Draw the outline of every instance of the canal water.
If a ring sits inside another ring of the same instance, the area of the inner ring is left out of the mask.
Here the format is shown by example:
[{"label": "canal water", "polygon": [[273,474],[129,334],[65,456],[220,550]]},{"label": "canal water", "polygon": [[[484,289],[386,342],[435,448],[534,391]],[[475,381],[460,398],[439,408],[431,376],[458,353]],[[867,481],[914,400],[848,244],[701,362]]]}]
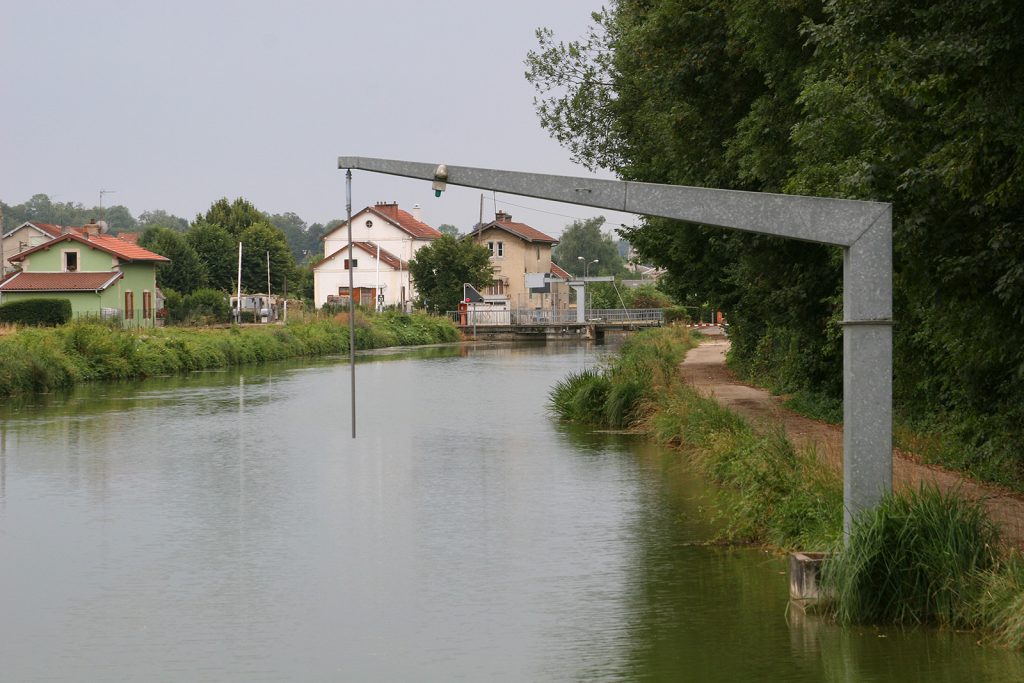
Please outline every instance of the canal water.
[{"label": "canal water", "polygon": [[554,345],[435,349],[365,357],[358,365],[358,439],[350,439],[349,369],[342,359],[280,364],[126,384],[94,386],[0,406],[0,680],[9,681],[917,681],[1024,681],[1024,661],[1016,654],[978,646],[970,636],[924,630],[845,628],[787,613],[786,560],[756,549],[705,545],[715,532],[707,511],[715,495],[673,454],[620,435],[578,433],[555,424],[545,411],[547,389],[568,373],[599,361],[600,348]]}]

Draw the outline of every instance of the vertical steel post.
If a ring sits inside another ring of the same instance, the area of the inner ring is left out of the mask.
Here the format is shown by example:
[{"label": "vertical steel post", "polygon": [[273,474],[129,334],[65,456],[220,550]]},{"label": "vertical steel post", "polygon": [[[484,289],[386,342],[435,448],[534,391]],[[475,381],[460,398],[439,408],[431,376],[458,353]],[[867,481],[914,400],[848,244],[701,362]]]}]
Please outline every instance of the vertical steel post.
[{"label": "vertical steel post", "polygon": [[892,280],[891,209],[886,211],[850,246],[843,250],[843,417],[844,535],[849,535],[853,519],[860,511],[873,508],[892,487]]},{"label": "vertical steel post", "polygon": [[351,398],[351,425],[352,439],[356,438],[356,396],[355,333],[354,272],[352,229],[352,201],[351,196],[352,174],[351,169],[348,169],[346,175],[346,200],[347,222],[348,254],[349,286],[349,317]]}]

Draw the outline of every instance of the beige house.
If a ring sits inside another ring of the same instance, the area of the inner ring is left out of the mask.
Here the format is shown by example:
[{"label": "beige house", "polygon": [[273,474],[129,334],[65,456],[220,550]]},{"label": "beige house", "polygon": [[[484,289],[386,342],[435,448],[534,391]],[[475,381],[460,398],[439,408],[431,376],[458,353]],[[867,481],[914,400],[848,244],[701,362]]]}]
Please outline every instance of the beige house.
[{"label": "beige house", "polygon": [[[527,309],[562,310],[569,308],[569,290],[565,280],[569,280],[569,274],[551,262],[552,247],[559,241],[523,223],[514,222],[510,214],[498,212],[495,220],[471,232],[466,238],[490,249],[494,278],[492,286],[482,293],[490,299],[503,296],[511,309]],[[551,278],[559,278],[563,282],[551,282]]]}]

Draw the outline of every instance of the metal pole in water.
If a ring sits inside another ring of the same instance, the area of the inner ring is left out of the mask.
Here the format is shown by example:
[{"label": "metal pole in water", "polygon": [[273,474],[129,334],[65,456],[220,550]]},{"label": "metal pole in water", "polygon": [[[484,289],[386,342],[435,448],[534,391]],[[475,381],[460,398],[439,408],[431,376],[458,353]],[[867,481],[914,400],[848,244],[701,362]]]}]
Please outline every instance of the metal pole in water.
[{"label": "metal pole in water", "polygon": [[352,220],[352,205],[351,194],[352,172],[349,168],[346,173],[346,199],[347,221],[349,281],[349,315],[350,349],[351,404],[351,417],[352,439],[356,438],[356,390],[355,367],[355,322],[354,283],[353,272],[354,268],[353,253],[352,230],[351,224]]}]

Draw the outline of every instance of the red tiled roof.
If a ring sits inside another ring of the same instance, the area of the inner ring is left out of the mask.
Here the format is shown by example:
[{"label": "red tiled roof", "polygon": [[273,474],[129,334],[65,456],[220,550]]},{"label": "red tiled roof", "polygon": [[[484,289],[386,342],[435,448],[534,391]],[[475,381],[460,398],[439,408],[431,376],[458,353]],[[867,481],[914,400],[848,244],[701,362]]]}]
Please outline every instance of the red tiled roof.
[{"label": "red tiled roof", "polygon": [[[395,270],[403,270],[403,265],[401,259],[382,248],[380,251],[380,261],[388,265]],[[361,242],[353,241],[353,247],[359,249],[372,257],[376,258],[377,252],[377,244],[370,242]],[[315,268],[336,256],[343,254],[347,255],[348,248],[347,245],[313,264],[312,268]],[[407,270],[407,261],[404,267]]]},{"label": "red tiled roof", "polygon": [[535,242],[553,244],[557,244],[558,240],[547,235],[523,223],[513,222],[509,220],[495,220],[470,234],[477,235],[491,228],[495,228],[504,230],[530,243]]},{"label": "red tiled roof", "polygon": [[399,208],[397,203],[379,203],[365,209],[384,217],[414,237],[425,239],[437,239],[443,234],[427,224],[420,221],[407,212]]},{"label": "red tiled roof", "polygon": [[[431,240],[441,237],[442,233],[427,224],[417,220],[409,213],[398,208],[397,204],[379,203],[371,207],[366,207],[357,213],[369,212],[391,223],[414,238]],[[320,237],[321,241],[334,232],[346,228],[346,223],[342,222]]]},{"label": "red tiled roof", "polygon": [[98,272],[71,272],[51,273],[43,272],[39,273],[22,271],[16,273],[0,283],[0,291],[5,292],[77,291],[96,291],[105,289],[124,275],[121,271]]},{"label": "red tiled roof", "polygon": [[127,260],[136,261],[170,261],[165,257],[145,249],[133,242],[108,234],[91,236],[88,240],[81,240],[93,245],[97,245],[108,250],[118,256]]},{"label": "red tiled roof", "polygon": [[569,280],[573,279],[571,275],[565,270],[553,262],[551,265],[551,274],[557,277],[561,278],[565,280]]},{"label": "red tiled roof", "polygon": [[399,209],[397,204],[376,204],[371,207],[367,207],[367,210],[387,219],[416,238],[423,240],[435,240],[441,236],[440,230],[436,230],[420,220],[416,220],[410,212]]},{"label": "red tiled roof", "polygon": [[67,233],[45,243],[29,249],[11,257],[8,261],[15,262],[22,261],[25,257],[38,251],[47,249],[59,242],[66,241],[78,242],[111,254],[125,261],[152,261],[165,262],[170,260],[166,258],[132,243],[110,235],[81,235],[74,233]]}]

